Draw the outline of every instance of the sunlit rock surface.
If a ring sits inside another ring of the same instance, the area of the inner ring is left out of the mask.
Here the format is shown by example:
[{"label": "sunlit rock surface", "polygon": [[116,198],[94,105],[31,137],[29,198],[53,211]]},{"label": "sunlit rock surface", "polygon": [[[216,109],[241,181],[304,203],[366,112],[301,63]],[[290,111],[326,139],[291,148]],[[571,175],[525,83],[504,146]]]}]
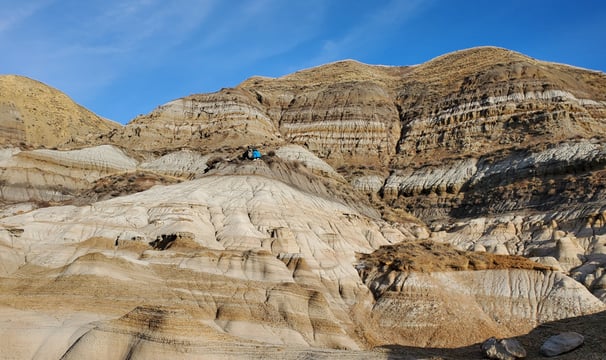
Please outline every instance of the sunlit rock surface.
[{"label": "sunlit rock surface", "polygon": [[[391,67],[341,61],[275,78],[252,77],[234,88],[176,99],[122,126],[108,122],[72,103],[68,97],[33,80],[12,76],[0,76],[0,270],[0,357],[14,359],[47,358],[286,358],[481,358],[478,344],[490,337],[520,339],[530,360],[539,358],[539,345],[553,332],[575,331],[585,336],[585,344],[562,359],[598,359],[606,350],[599,340],[603,332],[606,279],[605,153],[606,77],[603,73],[540,61],[506,49],[483,47],[454,52],[415,66]],[[264,154],[260,160],[248,161],[242,156],[250,145]]]}]

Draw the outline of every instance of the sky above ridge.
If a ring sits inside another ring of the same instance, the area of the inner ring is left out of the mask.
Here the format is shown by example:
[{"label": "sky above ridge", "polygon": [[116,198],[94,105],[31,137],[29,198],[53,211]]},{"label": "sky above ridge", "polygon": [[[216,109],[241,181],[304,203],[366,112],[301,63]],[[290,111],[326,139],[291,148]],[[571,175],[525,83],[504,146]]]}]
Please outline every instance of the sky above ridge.
[{"label": "sky above ridge", "polygon": [[452,51],[487,45],[507,48],[541,60],[557,62],[606,72],[606,0],[588,0],[517,0],[493,2],[474,0],[249,0],[0,0],[0,74],[18,74],[38,80],[64,92],[77,102],[99,115],[126,124],[136,116],[174,99],[196,93],[205,93],[236,85],[254,75],[278,77],[306,68],[344,59],[353,59],[369,64],[392,65],[415,65]]}]

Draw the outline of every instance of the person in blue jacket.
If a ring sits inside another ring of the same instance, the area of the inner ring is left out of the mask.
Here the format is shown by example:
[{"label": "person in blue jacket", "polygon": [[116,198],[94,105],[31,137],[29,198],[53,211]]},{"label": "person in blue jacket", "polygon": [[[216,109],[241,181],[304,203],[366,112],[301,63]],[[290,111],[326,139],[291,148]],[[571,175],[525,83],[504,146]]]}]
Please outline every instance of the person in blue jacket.
[{"label": "person in blue jacket", "polygon": [[258,159],[260,159],[261,158],[261,154],[259,150],[255,148],[254,147],[252,154],[252,156],[253,160]]},{"label": "person in blue jacket", "polygon": [[245,158],[247,158],[249,160],[253,160],[260,159],[261,157],[261,153],[257,148],[250,146],[249,146],[246,153],[245,154]]}]

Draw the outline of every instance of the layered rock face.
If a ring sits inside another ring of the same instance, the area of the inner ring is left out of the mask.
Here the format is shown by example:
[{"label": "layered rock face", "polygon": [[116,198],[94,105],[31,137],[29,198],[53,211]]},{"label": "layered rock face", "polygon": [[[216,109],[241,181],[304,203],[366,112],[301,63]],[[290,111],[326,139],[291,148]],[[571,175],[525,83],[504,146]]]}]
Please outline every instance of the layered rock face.
[{"label": "layered rock face", "polygon": [[69,97],[59,91],[39,82],[25,77],[10,75],[1,75],[0,80],[0,138],[2,145],[45,147],[56,147],[75,140],[82,141],[93,138],[95,134],[101,134],[120,127],[119,124],[103,119],[72,101]]},{"label": "layered rock face", "polygon": [[397,82],[401,74],[406,72],[408,68],[373,67],[352,61],[344,61],[308,70],[302,71],[277,79],[253,78],[243,83],[240,87],[260,97],[271,115],[279,120],[279,128],[286,140],[305,146],[334,165],[341,164],[385,164],[394,153],[400,130],[397,107],[394,100],[393,84]]},{"label": "layered rock face", "polygon": [[419,169],[411,168],[393,171],[386,180],[382,190],[386,199],[405,207],[428,220],[452,217],[459,218],[490,214],[494,214],[531,209],[541,211],[555,210],[573,203],[599,206],[604,199],[602,180],[605,162],[604,144],[592,138],[573,141],[522,150],[501,152],[476,158],[449,160],[443,164],[427,165]]},{"label": "layered rock face", "polygon": [[524,258],[478,252],[466,253],[436,242],[422,241],[386,246],[371,254],[362,256],[357,266],[362,278],[374,294],[376,302],[373,308],[371,323],[380,328],[372,334],[386,342],[397,340],[407,345],[449,347],[455,344],[473,344],[483,341],[488,333],[499,333],[506,337],[516,336],[522,332],[526,332],[543,323],[580,314],[591,314],[602,310],[605,306],[579,283],[548,266],[535,263]]},{"label": "layered rock face", "polygon": [[603,210],[599,211],[582,206],[574,206],[569,209],[523,216],[507,215],[482,217],[443,226],[432,233],[432,238],[437,241],[450,243],[461,249],[472,250],[500,254],[524,256],[568,274],[582,284],[602,301],[606,301],[606,279],[604,270],[606,266],[606,243]]},{"label": "layered rock face", "polygon": [[[592,313],[606,308],[581,285],[562,274],[530,268],[517,270],[485,270],[481,272],[413,273],[401,276],[382,265],[360,277],[355,253],[370,253],[384,245],[413,241],[415,224],[392,225],[366,216],[346,204],[261,175],[254,175],[244,167],[231,175],[210,173],[202,178],[83,206],[48,207],[0,219],[4,275],[0,300],[5,308],[0,322],[7,348],[18,358],[30,358],[41,352],[67,358],[86,356],[113,357],[128,354],[156,358],[186,353],[199,356],[206,349],[248,348],[261,344],[277,347],[347,349],[351,351],[395,343],[422,346],[461,346],[478,340],[481,334],[454,336],[453,320],[464,322],[467,329],[479,328],[495,336],[517,335],[544,321]],[[16,312],[23,315],[18,332],[9,324]],[[437,312],[418,312],[420,297],[428,310],[435,308]],[[475,311],[478,316],[470,318],[457,311]],[[24,332],[37,334],[24,342]],[[445,336],[432,337],[438,327]],[[470,307],[461,309],[458,298]],[[446,309],[456,309],[458,318]],[[526,326],[516,327],[524,318]],[[262,164],[254,166],[264,172]]]},{"label": "layered rock face", "polygon": [[135,150],[168,150],[183,147],[195,148],[201,150],[216,149],[222,147],[235,147],[256,144],[274,144],[280,142],[280,134],[273,119],[269,117],[259,99],[250,93],[237,89],[226,89],[210,94],[193,95],[164,104],[148,115],[137,117],[121,131],[114,131],[96,140],[102,142],[110,141]]},{"label": "layered rock face", "polygon": [[0,165],[0,198],[3,202],[14,203],[32,201],[59,202],[72,198],[79,190],[88,189],[98,179],[117,173],[123,173],[135,170],[137,162],[119,149],[113,146],[107,145],[85,149],[66,151],[39,149],[27,151],[11,148],[4,150]]},{"label": "layered rock face", "polygon": [[[405,209],[427,220],[448,218],[524,209],[548,202],[550,194],[570,187],[570,177],[582,185],[578,192],[589,192],[588,188],[600,182],[594,178],[604,168],[600,151],[606,113],[606,77],[602,73],[536,60],[506,49],[483,47],[448,54],[420,65],[408,67],[380,67],[345,61],[302,71],[276,79],[257,77],[249,79],[234,89],[226,89],[214,94],[194,95],[163,105],[150,114],[137,119],[123,129],[102,137],[102,141],[112,140],[126,147],[157,151],[173,147],[191,147],[207,151],[222,147],[244,147],[251,144],[264,144],[270,149],[288,142],[305,146],[337,169],[348,165],[354,172],[341,172],[361,190],[381,194],[392,206]],[[510,195],[512,188],[527,189],[528,194]],[[364,171],[373,166],[375,171]]]},{"label": "layered rock face", "polygon": [[606,81],[604,74],[535,60],[511,51],[495,48],[477,48],[445,55],[414,68],[408,76],[416,81],[403,84],[398,93],[398,99],[403,110],[401,118],[404,124],[403,135],[399,143],[401,157],[427,160],[437,155],[441,158],[482,155],[521,145],[525,147],[537,143],[551,144],[576,137],[591,138],[603,130],[602,121],[606,115],[606,105],[603,91]]},{"label": "layered rock face", "polygon": [[[546,209],[567,202],[562,199],[552,201],[567,188],[569,196],[576,197],[589,192],[588,197],[600,196],[590,189],[592,180],[603,169],[602,138],[606,106],[603,89],[606,85],[606,77],[601,73],[537,61],[504,49],[480,48],[449,54],[414,68],[411,75],[421,83],[402,87],[398,95],[402,110],[403,130],[393,168],[398,169],[387,181],[384,192],[388,198],[426,218],[461,217],[539,207]],[[571,185],[571,179],[579,180],[577,185]]]},{"label": "layered rock face", "polygon": [[287,142],[302,145],[333,164],[355,163],[362,164],[369,162],[386,165],[394,152],[401,133],[397,107],[394,102],[395,94],[391,85],[406,68],[378,68],[351,61],[347,61],[321,68],[304,71],[276,79],[255,77],[232,89],[224,89],[216,93],[193,95],[162,105],[149,114],[135,119],[123,129],[111,132],[95,140],[101,143],[109,141],[137,150],[160,151],[182,147],[191,147],[202,150],[253,145],[277,146]]}]

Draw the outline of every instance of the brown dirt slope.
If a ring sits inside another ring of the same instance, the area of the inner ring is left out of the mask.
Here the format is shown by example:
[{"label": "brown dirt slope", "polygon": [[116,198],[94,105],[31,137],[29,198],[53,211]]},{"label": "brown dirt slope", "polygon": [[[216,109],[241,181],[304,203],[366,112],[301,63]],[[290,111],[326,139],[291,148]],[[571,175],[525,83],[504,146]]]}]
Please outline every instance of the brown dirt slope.
[{"label": "brown dirt slope", "polygon": [[75,139],[84,140],[91,134],[102,134],[114,129],[118,129],[120,125],[100,117],[76,103],[65,94],[45,84],[25,77],[13,75],[1,75],[0,80],[0,144],[4,144],[37,147],[60,147],[64,144]]}]

